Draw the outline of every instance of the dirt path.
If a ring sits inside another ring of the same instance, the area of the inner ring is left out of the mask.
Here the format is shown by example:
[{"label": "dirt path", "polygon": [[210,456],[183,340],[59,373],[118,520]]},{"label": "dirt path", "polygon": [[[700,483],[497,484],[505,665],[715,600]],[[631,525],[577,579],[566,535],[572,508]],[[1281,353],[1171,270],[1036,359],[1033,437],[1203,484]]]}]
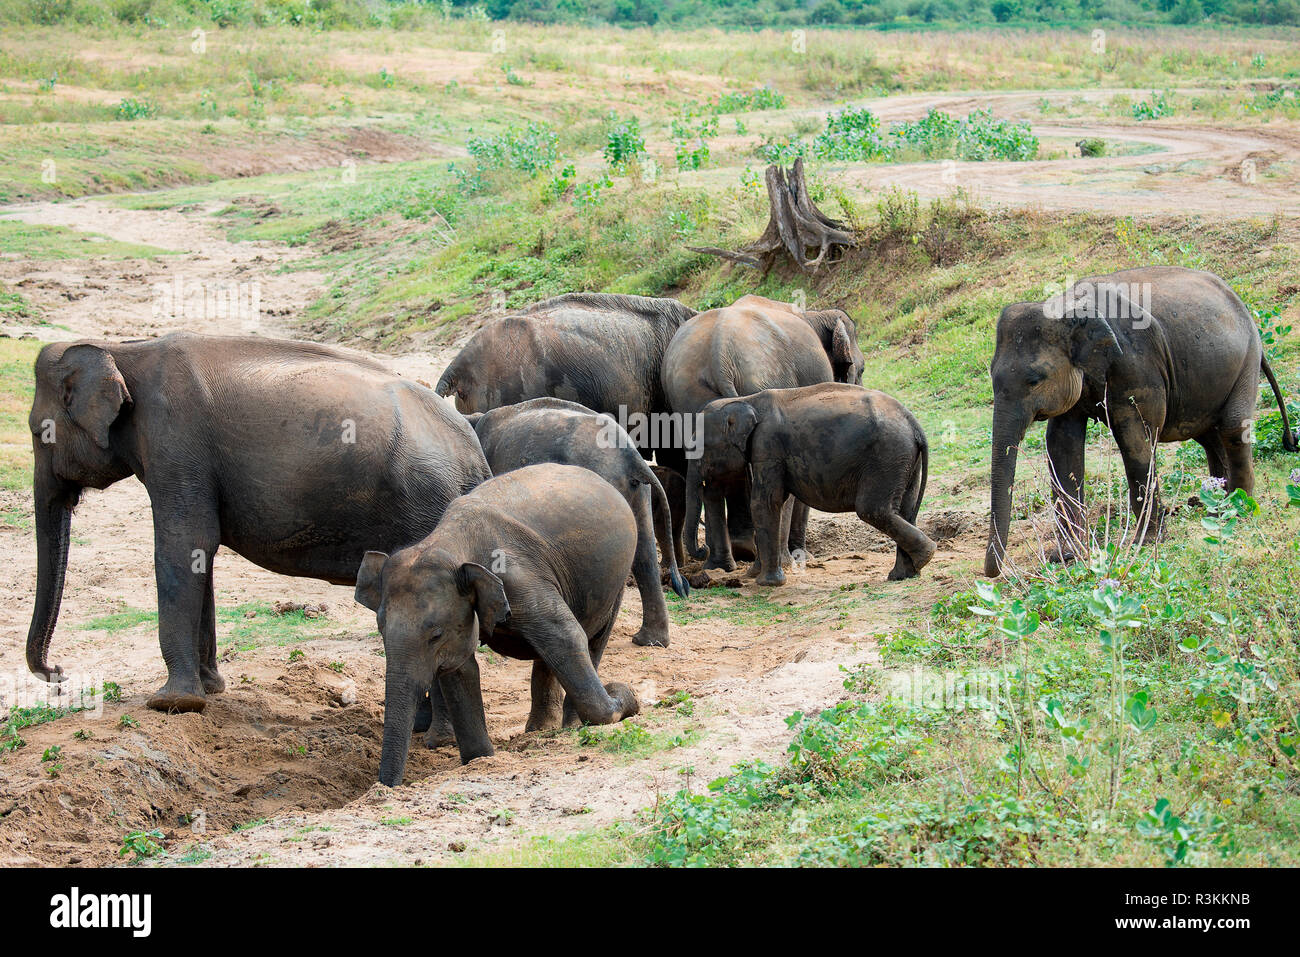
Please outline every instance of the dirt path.
[{"label": "dirt path", "polygon": [[[1077,105],[1091,109],[1108,103],[1118,94],[1139,100],[1150,97],[1151,90],[1109,90],[915,94],[865,100],[853,105],[869,108],[885,124],[921,118],[933,108],[959,117],[989,107],[997,117],[1029,122],[1046,152],[1065,151],[1069,157],[1021,162],[936,162],[831,165],[836,181],[874,193],[892,187],[915,191],[926,199],[964,189],[977,204],[1039,207],[1046,209],[1131,214],[1206,215],[1242,218],[1300,214],[1300,123],[1280,119],[1238,128],[1163,120],[1152,122],[1045,118],[1039,106],[1044,100],[1057,110]],[[1087,137],[1107,140],[1112,155],[1080,159],[1074,143]],[[740,167],[703,173],[709,180],[734,182]],[[827,110],[819,109],[788,112],[821,123]],[[1171,91],[1182,97],[1213,92],[1191,88]],[[1113,155],[1118,145],[1143,151]]]}]

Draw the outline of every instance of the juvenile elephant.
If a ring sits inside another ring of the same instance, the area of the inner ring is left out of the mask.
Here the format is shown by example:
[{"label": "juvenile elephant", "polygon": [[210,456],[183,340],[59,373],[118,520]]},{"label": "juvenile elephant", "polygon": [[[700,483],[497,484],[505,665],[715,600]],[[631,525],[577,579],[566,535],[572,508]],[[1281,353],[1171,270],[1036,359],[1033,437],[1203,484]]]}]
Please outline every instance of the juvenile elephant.
[{"label": "juvenile elephant", "polygon": [[[553,397],[576,402],[594,411],[615,416],[642,416],[668,411],[659,376],[664,351],[677,329],[696,312],[674,299],[577,292],[542,301],[520,312],[492,320],[474,334],[443,373],[435,388],[440,395],[453,397],[461,413],[477,413],[539,397]],[[684,472],[685,466],[678,449],[665,449],[659,460]],[[652,446],[643,442],[643,453],[649,456]]]},{"label": "juvenile elephant", "polygon": [[488,480],[449,506],[440,525],[425,539],[396,553],[367,552],[356,575],[356,600],[375,611],[384,642],[386,666],[385,716],[379,781],[395,787],[403,778],[417,705],[435,682],[448,707],[462,763],[495,753],[487,732],[475,652],[481,643],[504,656],[532,661],[532,705],[526,730],[546,730],[580,723],[611,724],[638,713],[639,705],[630,687],[619,683],[602,684],[596,672],[618,612],[636,548],[636,524],[630,508],[617,490],[588,469],[548,463],[526,467]]},{"label": "juvenile elephant", "polygon": [[655,549],[657,529],[663,558],[674,591],[681,597],[689,596],[689,586],[679,573],[675,552],[670,509],[663,487],[626,433],[611,417],[597,414],[580,405],[560,399],[540,398],[495,409],[471,421],[494,476],[530,465],[549,462],[579,466],[594,471],[618,490],[632,509],[637,523],[637,549],[632,571],[644,606],[642,625],[632,641],[638,645],[669,646],[668,616]]},{"label": "juvenile elephant", "polygon": [[1282,409],[1284,447],[1295,452],[1296,445],[1273,372],[1264,358],[1259,335],[1249,310],[1222,280],[1208,272],[1164,266],[1128,270],[1084,279],[1046,302],[1009,304],[999,316],[991,372],[994,396],[991,477],[991,520],[984,572],[991,577],[1001,572],[1005,554],[1018,446],[1033,421],[1048,420],[1046,441],[1061,535],[1060,556],[1067,561],[1083,537],[1083,487],[1086,428],[1090,418],[1109,423],[1126,471],[1131,508],[1140,521],[1139,541],[1158,534],[1163,516],[1158,501],[1153,465],[1154,443],[1195,440],[1205,449],[1211,474],[1226,479],[1229,490],[1252,490],[1251,431],[1262,368]]},{"label": "juvenile elephant", "polygon": [[[853,319],[840,310],[798,312],[789,304],[750,295],[727,307],[699,314],[680,328],[664,354],[662,375],[664,392],[674,413],[695,414],[716,398],[749,395],[766,389],[799,387],[824,382],[860,383],[864,364]],[[754,543],[746,478],[742,475],[730,484],[719,483],[702,488],[706,517],[706,550],[698,549],[697,529],[702,487],[696,460],[687,458],[684,542],[692,557],[707,558],[706,568],[735,569],[732,551],[752,556]],[[808,507],[798,504],[792,517],[789,546],[803,549]]]},{"label": "juvenile elephant", "polygon": [[26,644],[30,670],[50,681],[63,671],[46,661],[65,582],[71,514],[84,488],[102,489],[134,473],[149,493],[153,512],[160,643],[169,679],[147,702],[152,709],[201,712],[207,695],[225,689],[216,661],[213,559],[221,545],[272,571],[350,585],[366,549],[393,548],[420,539],[434,528],[450,501],[491,476],[476,437],[462,417],[432,391],[395,375],[375,362],[309,343],[175,333],[158,339],[117,343],[85,341],[47,345],[35,361],[36,390],[30,420],[34,451],[34,500],[38,557],[35,608]]},{"label": "juvenile elephant", "polygon": [[784,584],[781,553],[785,543],[783,517],[791,514],[784,506],[789,496],[823,512],[851,512],[898,543],[896,563],[888,578],[896,580],[915,576],[932,558],[936,546],[915,524],[927,481],[928,444],[921,426],[907,408],[886,393],[845,384],[826,383],[800,388],[766,390],[746,397],[714,400],[703,409],[704,452],[699,465],[705,485],[751,472],[751,501],[759,557],[748,573],[762,585]]}]

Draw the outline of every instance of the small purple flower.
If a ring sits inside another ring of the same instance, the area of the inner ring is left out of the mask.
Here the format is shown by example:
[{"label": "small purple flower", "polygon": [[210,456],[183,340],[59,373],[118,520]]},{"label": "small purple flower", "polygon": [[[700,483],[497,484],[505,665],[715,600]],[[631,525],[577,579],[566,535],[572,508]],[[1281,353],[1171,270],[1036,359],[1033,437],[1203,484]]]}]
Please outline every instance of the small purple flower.
[{"label": "small purple flower", "polygon": [[1202,481],[1202,491],[1208,492],[1215,491],[1225,491],[1227,482],[1226,478],[1210,476],[1206,478]]},{"label": "small purple flower", "polygon": [[1292,470],[1289,477],[1289,481],[1293,484],[1300,485],[1300,468]]},{"label": "small purple flower", "polygon": [[1122,589],[1120,581],[1116,579],[1107,577],[1098,582],[1098,589],[1104,589],[1109,588],[1117,592],[1123,591]]}]

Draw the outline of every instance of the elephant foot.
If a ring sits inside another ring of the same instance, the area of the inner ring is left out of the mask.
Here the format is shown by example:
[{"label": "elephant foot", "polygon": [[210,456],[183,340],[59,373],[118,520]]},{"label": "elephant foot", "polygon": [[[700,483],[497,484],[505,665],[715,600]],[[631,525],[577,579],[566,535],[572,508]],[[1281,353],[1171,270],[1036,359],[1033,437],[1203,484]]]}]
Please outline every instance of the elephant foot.
[{"label": "elephant foot", "polygon": [[433,750],[445,747],[453,747],[458,743],[453,730],[430,728],[425,735],[424,742],[426,749]]},{"label": "elephant foot", "polygon": [[670,642],[667,625],[651,626],[643,624],[642,628],[632,637],[633,644],[644,647],[668,647]]},{"label": "elephant foot", "polygon": [[918,573],[930,562],[937,550],[937,545],[933,542],[927,539],[924,550],[919,554],[909,554],[909,558],[913,567],[914,572]]},{"label": "elephant foot", "polygon": [[721,560],[710,559],[703,566],[705,570],[718,570],[730,572],[736,570],[737,564],[733,558],[729,557]]},{"label": "elephant foot", "polygon": [[770,572],[765,571],[758,575],[756,579],[756,584],[769,587],[780,586],[784,584],[786,580],[786,575],[782,569],[778,568]]},{"label": "elephant foot", "polygon": [[604,685],[607,694],[617,703],[619,710],[618,716],[614,720],[623,720],[636,715],[640,710],[638,701],[631,687],[621,682],[611,682]]},{"label": "elephant foot", "polygon": [[168,713],[202,712],[208,704],[201,685],[193,681],[184,682],[169,678],[167,683],[147,700],[147,706],[151,709]]},{"label": "elephant foot", "polygon": [[211,695],[223,693],[226,689],[226,683],[224,679],[215,669],[209,671],[204,668],[201,672],[201,681],[203,689],[206,695]]},{"label": "elephant foot", "polygon": [[1055,564],[1070,564],[1078,560],[1078,556],[1072,547],[1064,546],[1058,544],[1047,550],[1046,557],[1048,562]]}]

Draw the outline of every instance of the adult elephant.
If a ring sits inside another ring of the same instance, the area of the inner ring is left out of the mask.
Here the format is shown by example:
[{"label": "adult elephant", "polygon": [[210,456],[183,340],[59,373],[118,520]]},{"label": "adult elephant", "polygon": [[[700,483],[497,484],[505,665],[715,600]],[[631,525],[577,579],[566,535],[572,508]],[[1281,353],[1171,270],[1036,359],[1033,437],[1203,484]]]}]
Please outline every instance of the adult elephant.
[{"label": "adult elephant", "polygon": [[[638,417],[668,411],[659,376],[663,354],[677,329],[697,313],[677,300],[613,294],[573,293],[542,301],[520,312],[492,320],[475,333],[445,370],[435,388],[440,395],[454,397],[458,410],[469,415],[535,398],[552,397],[576,402],[595,412],[609,414],[630,428]],[[680,449],[664,448],[660,463],[686,471]],[[647,458],[655,444],[643,441],[637,443]]]},{"label": "adult elephant", "polygon": [[423,538],[435,527],[450,502],[491,476],[478,441],[464,418],[430,390],[398,377],[378,363],[325,347],[298,342],[175,333],[158,339],[117,343],[84,341],[46,345],[35,362],[36,389],[30,420],[35,455],[34,494],[38,556],[36,603],[26,644],[30,670],[50,681],[62,672],[46,658],[58,616],[68,556],[71,513],[84,488],[102,489],[134,473],[150,495],[154,520],[160,644],[169,679],[147,702],[152,709],[201,712],[207,695],[225,689],[216,662],[213,556],[221,545],[274,572],[351,585],[366,550],[397,548]]},{"label": "adult elephant", "polygon": [[1147,267],[1086,278],[1045,302],[1012,304],[1001,311],[991,372],[994,396],[990,531],[984,573],[997,576],[1004,563],[1018,446],[1033,421],[1048,420],[1046,446],[1053,475],[1053,494],[1061,528],[1060,557],[1069,560],[1084,536],[1082,507],[1086,426],[1091,418],[1109,423],[1126,470],[1131,508],[1139,520],[1139,541],[1158,533],[1162,519],[1153,466],[1154,443],[1195,440],[1205,449],[1211,474],[1226,480],[1228,490],[1252,490],[1251,436],[1261,369],[1266,375],[1282,410],[1285,449],[1297,451],[1275,377],[1263,355],[1259,334],[1249,310],[1223,281],[1211,273],[1177,267]]},{"label": "adult elephant", "polygon": [[[798,311],[790,304],[748,294],[730,306],[699,314],[680,328],[664,354],[662,376],[664,390],[673,413],[694,415],[715,399],[748,395],[768,389],[800,387],[830,381],[860,385],[864,364],[854,321],[842,310]],[[732,486],[702,489],[698,458],[687,459],[684,541],[686,550],[697,558],[707,558],[706,567],[734,570],[733,551],[755,555],[747,479]],[[698,523],[702,496],[706,510],[715,510],[715,518],[726,511],[727,520],[706,521],[706,528],[728,528],[729,539],[707,541],[707,550],[698,549]],[[808,507],[796,504],[790,527],[789,547],[803,549]]]}]

